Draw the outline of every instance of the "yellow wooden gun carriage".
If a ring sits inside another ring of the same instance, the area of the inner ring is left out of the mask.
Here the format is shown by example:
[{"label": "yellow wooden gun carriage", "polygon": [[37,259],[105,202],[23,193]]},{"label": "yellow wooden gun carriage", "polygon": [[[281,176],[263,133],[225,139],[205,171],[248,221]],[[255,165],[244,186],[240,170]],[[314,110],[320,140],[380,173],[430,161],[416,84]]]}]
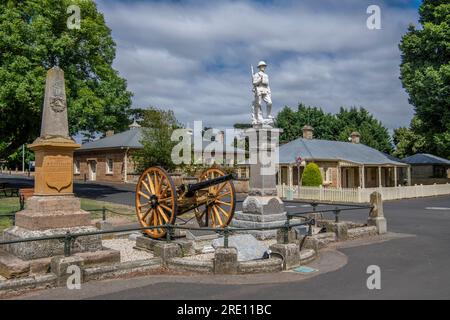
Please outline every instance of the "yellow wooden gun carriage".
[{"label": "yellow wooden gun carriage", "polygon": [[[176,186],[173,179],[165,170],[160,167],[149,167],[140,177],[136,187],[136,211],[139,221],[143,227],[158,226],[167,224],[174,225],[177,216],[193,211],[200,227],[209,227],[218,228],[227,226],[231,221],[234,214],[236,198],[233,182],[234,174],[227,174],[223,171],[217,168],[211,168],[207,169],[200,175],[197,183],[181,184]],[[151,238],[160,238],[166,235],[166,228],[145,229],[145,231]]]}]

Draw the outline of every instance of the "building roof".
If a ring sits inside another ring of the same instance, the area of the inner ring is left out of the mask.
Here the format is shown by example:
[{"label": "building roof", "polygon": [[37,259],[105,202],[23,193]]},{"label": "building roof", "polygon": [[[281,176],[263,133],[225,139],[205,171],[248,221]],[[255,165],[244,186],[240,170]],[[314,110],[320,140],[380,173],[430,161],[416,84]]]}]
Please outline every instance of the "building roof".
[{"label": "building roof", "polygon": [[139,142],[142,138],[142,132],[141,128],[132,128],[128,130],[117,134],[109,136],[90,142],[83,144],[79,150],[82,151],[104,149],[110,149],[133,148],[142,148],[142,144]]},{"label": "building roof", "polygon": [[382,152],[360,143],[352,143],[348,142],[299,138],[281,146],[279,152],[279,162],[283,164],[290,164],[295,163],[297,158],[300,157],[304,160],[314,161],[315,160],[348,161],[356,164],[367,165],[390,165],[405,166],[405,163],[394,160]]},{"label": "building roof", "polygon": [[[140,141],[142,140],[143,136],[142,127],[131,124],[129,130],[109,136],[90,142],[84,143],[78,151],[87,151],[107,149],[121,149],[126,148],[135,149],[139,149],[144,148]],[[212,141],[202,141],[202,150],[194,150],[196,151],[200,151],[204,150]],[[245,151],[237,148],[235,152],[238,153],[245,153]],[[225,152],[225,144],[223,148]],[[193,138],[192,141],[193,144]]]},{"label": "building roof", "polygon": [[450,161],[449,160],[430,154],[420,153],[409,157],[407,157],[401,160],[403,162],[412,165],[450,165]]}]

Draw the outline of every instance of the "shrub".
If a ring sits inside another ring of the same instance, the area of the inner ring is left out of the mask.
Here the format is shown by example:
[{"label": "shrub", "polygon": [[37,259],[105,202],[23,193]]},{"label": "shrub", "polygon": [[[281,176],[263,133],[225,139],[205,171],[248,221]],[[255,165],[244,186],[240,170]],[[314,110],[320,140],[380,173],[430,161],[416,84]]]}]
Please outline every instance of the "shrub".
[{"label": "shrub", "polygon": [[317,164],[313,163],[309,163],[306,167],[303,173],[302,178],[302,185],[305,186],[321,186],[323,182],[322,180],[322,176],[319,168]]}]

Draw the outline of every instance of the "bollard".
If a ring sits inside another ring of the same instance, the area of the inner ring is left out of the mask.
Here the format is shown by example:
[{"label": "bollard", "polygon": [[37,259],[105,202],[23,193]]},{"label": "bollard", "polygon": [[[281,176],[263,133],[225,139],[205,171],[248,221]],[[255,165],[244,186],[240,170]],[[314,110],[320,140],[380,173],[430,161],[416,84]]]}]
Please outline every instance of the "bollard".
[{"label": "bollard", "polygon": [[102,220],[105,221],[106,221],[106,209],[104,205],[102,208]]}]

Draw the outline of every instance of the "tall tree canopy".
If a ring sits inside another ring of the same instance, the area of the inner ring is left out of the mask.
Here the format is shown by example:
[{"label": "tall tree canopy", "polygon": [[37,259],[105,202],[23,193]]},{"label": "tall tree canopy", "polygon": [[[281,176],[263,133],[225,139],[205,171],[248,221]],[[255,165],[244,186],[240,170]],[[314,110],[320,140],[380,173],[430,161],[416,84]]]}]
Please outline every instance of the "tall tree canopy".
[{"label": "tall tree canopy", "polygon": [[329,113],[325,113],[321,108],[306,106],[300,103],[296,111],[293,110],[289,107],[285,107],[276,115],[276,126],[284,130],[280,137],[282,143],[291,141],[302,136],[302,128],[306,125],[311,125],[314,129],[314,134],[315,138],[321,139],[336,140],[336,120],[335,116]]},{"label": "tall tree canopy", "polygon": [[336,136],[337,136],[336,140],[347,141],[349,136],[354,131],[361,133],[361,143],[363,143],[382,152],[391,153],[393,148],[392,147],[391,139],[388,131],[379,120],[375,119],[366,109],[353,107],[348,109],[341,107],[339,112],[336,116],[337,123],[333,126],[337,129]]},{"label": "tall tree canopy", "polygon": [[[82,131],[89,135],[110,129],[124,130],[129,122],[128,113],[131,103],[131,93],[126,90],[126,83],[111,66],[115,57],[115,46],[110,30],[106,25],[102,14],[97,11],[96,4],[91,0],[5,0],[0,5],[0,156],[6,156],[24,143],[31,142],[39,135],[41,112],[44,96],[46,70],[57,64],[65,71],[65,79],[69,116],[69,127],[72,134]],[[81,29],[71,29],[67,28],[67,21],[71,14],[66,11],[70,5],[79,5],[81,16]]]},{"label": "tall tree canopy", "polygon": [[422,125],[421,121],[417,117],[413,117],[409,128],[403,127],[398,128],[394,130],[393,141],[396,146],[396,148],[392,154],[397,157],[402,158],[418,153],[427,153],[427,144],[425,139],[422,135],[415,133],[422,129],[417,128]]},{"label": "tall tree canopy", "polygon": [[164,110],[151,107],[148,109],[143,110],[143,119],[141,122],[143,133],[141,142],[143,146],[143,149],[136,152],[135,159],[138,165],[138,171],[142,171],[151,166],[161,166],[168,170],[176,168],[171,158],[172,149],[178,142],[171,141],[171,137],[174,130],[181,127],[181,125],[176,118],[172,110]]},{"label": "tall tree canopy", "polygon": [[276,115],[276,126],[283,129],[280,139],[282,143],[289,142],[302,136],[302,129],[304,125],[311,125],[314,129],[314,137],[318,139],[323,139],[341,141],[348,141],[350,134],[354,131],[358,131],[361,135],[361,142],[378,150],[385,152],[392,152],[392,147],[391,140],[387,128],[383,126],[381,122],[374,118],[366,109],[353,107],[349,108],[341,107],[339,112],[335,115],[325,112],[320,108],[307,106],[300,104],[295,112],[290,107],[286,107]]},{"label": "tall tree canopy", "polygon": [[[421,29],[410,26],[407,34],[403,36],[400,45],[400,49],[402,53],[401,76],[403,86],[409,95],[410,102],[414,107],[417,119],[421,122],[421,126],[412,126],[410,130],[416,135],[420,135],[425,142],[423,151],[436,154],[450,159],[450,34],[450,2],[446,0],[424,0],[419,10]],[[401,140],[402,145],[409,142]],[[396,136],[401,139],[401,134]]]}]

